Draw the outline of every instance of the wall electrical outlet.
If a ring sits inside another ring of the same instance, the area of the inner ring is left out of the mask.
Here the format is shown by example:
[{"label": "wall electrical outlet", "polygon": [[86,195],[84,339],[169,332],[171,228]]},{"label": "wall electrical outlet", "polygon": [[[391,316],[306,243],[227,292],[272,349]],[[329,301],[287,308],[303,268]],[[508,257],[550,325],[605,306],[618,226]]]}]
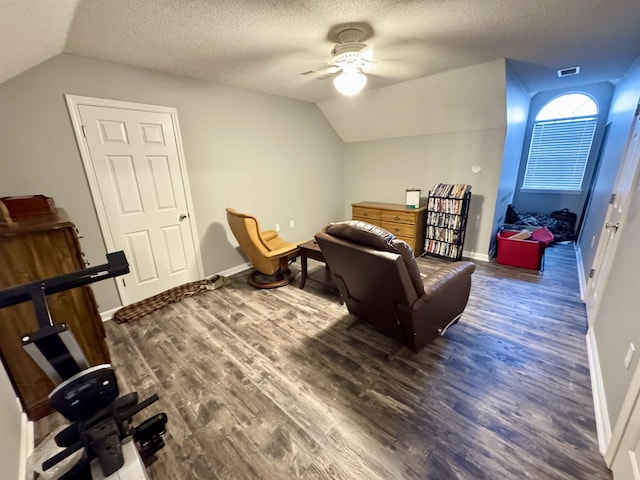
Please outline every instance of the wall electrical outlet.
[{"label": "wall electrical outlet", "polygon": [[629,369],[633,356],[635,352],[635,348],[633,343],[630,343],[624,360],[624,364],[626,369]]},{"label": "wall electrical outlet", "polygon": [[291,221],[290,219],[289,226],[290,228],[294,228],[295,227],[295,223],[293,219]]},{"label": "wall electrical outlet", "polygon": [[275,230],[276,232],[280,232],[280,224],[276,224],[275,226]]}]

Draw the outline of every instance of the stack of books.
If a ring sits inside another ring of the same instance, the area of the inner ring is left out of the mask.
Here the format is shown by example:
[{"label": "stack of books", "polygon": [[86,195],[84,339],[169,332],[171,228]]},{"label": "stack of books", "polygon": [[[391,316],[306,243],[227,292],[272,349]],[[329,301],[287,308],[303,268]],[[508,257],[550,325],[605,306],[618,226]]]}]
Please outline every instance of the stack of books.
[{"label": "stack of books", "polygon": [[471,186],[466,184],[447,184],[439,183],[435,185],[431,191],[431,196],[436,197],[453,198],[457,198],[462,199],[467,192],[471,190]]}]

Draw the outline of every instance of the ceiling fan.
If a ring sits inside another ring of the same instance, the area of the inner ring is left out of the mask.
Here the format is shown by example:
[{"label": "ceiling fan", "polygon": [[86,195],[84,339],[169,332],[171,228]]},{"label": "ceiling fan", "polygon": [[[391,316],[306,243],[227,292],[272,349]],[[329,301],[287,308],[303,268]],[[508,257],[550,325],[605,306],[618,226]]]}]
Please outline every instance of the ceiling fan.
[{"label": "ceiling fan", "polygon": [[346,96],[352,96],[361,92],[367,83],[367,74],[376,63],[372,57],[372,50],[366,44],[361,42],[365,37],[365,32],[358,26],[350,25],[339,29],[335,34],[338,42],[331,51],[331,60],[328,62],[329,66],[318,71],[311,71],[303,73],[303,75],[312,74],[319,79],[329,78],[339,72],[333,79],[333,84],[337,91]]}]

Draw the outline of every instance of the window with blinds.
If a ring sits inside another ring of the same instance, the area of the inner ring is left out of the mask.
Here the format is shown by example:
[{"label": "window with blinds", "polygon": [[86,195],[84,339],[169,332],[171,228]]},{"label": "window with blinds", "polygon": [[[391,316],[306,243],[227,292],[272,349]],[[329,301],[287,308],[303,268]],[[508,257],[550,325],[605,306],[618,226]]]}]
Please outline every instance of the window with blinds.
[{"label": "window with blinds", "polygon": [[522,190],[579,192],[581,190],[597,123],[598,106],[590,96],[580,93],[572,93],[562,95],[553,99],[541,108],[536,116],[522,186]]},{"label": "window with blinds", "polygon": [[585,117],[581,118],[539,122],[535,123],[522,187],[523,189],[542,190],[581,191],[584,176],[597,122],[597,117]]}]

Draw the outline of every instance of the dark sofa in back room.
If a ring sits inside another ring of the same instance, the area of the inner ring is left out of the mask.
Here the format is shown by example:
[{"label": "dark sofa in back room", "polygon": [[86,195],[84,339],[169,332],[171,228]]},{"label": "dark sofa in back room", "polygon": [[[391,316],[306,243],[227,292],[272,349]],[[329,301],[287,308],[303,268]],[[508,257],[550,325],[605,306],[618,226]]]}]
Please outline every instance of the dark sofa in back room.
[{"label": "dark sofa in back room", "polygon": [[554,242],[570,241],[575,239],[575,234],[576,214],[571,212],[567,209],[552,212],[548,214],[532,212],[518,212],[512,205],[508,205],[505,217],[505,224],[519,226],[546,227],[554,234]]}]

